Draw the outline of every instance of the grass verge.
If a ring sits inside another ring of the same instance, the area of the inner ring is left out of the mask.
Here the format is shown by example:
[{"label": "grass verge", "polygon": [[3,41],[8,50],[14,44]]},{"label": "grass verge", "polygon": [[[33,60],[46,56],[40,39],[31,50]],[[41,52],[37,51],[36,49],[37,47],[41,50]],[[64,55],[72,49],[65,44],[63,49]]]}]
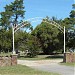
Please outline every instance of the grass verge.
[{"label": "grass verge", "polygon": [[1,53],[0,56],[9,56],[13,53],[11,52],[7,53]]},{"label": "grass verge", "polygon": [[17,59],[24,60],[44,60],[57,59],[63,59],[63,56],[55,55],[38,55],[37,57],[31,58],[25,57],[23,56]]},{"label": "grass verge", "polygon": [[[56,59],[63,59],[63,55],[59,54],[61,55],[56,54],[58,55],[37,55],[37,56],[32,58],[26,57],[22,54],[23,55],[19,55],[21,56],[17,59],[24,60],[43,60]],[[0,56],[9,56],[13,53],[10,52],[8,53],[1,53]]]},{"label": "grass verge", "polygon": [[75,65],[75,63],[59,63],[62,65],[74,67]]},{"label": "grass verge", "polygon": [[40,71],[27,67],[28,66],[16,65],[18,66],[14,66],[4,67],[0,67],[0,75],[58,75],[60,74],[46,72],[42,71]]}]

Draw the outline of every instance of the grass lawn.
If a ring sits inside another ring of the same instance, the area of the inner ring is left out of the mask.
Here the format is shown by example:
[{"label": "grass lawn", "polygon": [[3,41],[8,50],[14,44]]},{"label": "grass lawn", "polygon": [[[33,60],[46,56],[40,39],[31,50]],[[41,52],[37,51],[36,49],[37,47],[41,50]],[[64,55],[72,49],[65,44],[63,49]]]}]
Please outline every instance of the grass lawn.
[{"label": "grass lawn", "polygon": [[0,75],[58,75],[60,74],[46,72],[42,71],[40,71],[27,67],[28,66],[16,65],[18,66],[14,66],[4,67],[0,67]]},{"label": "grass lawn", "polygon": [[0,56],[9,56],[13,53],[11,52],[7,53],[1,53]]},{"label": "grass lawn", "polygon": [[22,56],[19,58],[17,59],[24,60],[43,60],[56,59],[63,59],[63,56],[57,55],[38,55],[37,57],[31,58],[26,57]]},{"label": "grass lawn", "polygon": [[75,65],[75,63],[60,63],[61,65],[70,66],[74,67]]},{"label": "grass lawn", "polygon": [[[58,55],[39,55],[33,58],[26,57],[22,54],[23,55],[19,55],[21,56],[17,59],[24,60],[43,60],[56,59],[63,59],[63,55],[59,54],[61,55],[56,54]],[[1,53],[0,56],[9,56],[13,53],[10,52],[8,53]]]}]

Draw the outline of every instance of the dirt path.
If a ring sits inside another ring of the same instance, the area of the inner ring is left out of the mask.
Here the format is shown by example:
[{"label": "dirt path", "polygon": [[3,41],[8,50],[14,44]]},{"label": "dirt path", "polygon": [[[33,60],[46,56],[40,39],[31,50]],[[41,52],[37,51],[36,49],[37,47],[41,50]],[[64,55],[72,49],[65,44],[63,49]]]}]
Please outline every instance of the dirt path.
[{"label": "dirt path", "polygon": [[45,71],[58,73],[62,75],[74,75],[74,67],[65,66],[61,65],[58,64],[64,60],[58,59],[56,60],[38,60],[34,61],[30,60],[31,61],[27,60],[18,60],[18,64],[25,65],[35,69],[41,70]]},{"label": "dirt path", "polygon": [[51,64],[62,62],[62,60],[60,59],[58,60],[33,60],[35,61],[31,60],[18,60],[18,64],[20,64],[28,66],[38,66]]}]

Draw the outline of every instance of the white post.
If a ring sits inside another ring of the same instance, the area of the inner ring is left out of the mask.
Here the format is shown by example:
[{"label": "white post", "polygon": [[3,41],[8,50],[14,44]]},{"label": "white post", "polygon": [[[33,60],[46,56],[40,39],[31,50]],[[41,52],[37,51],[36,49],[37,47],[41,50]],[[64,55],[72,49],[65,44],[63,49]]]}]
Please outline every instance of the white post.
[{"label": "white post", "polygon": [[65,25],[64,27],[64,54],[65,52]]},{"label": "white post", "polygon": [[14,43],[14,24],[12,27],[13,39],[13,54],[15,54]]}]

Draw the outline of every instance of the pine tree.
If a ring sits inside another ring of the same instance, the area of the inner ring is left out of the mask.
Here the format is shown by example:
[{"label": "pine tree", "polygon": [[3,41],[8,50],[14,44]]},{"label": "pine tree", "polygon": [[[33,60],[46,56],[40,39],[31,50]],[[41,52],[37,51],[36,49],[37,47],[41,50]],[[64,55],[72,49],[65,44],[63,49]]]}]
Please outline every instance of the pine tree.
[{"label": "pine tree", "polygon": [[10,3],[12,4],[7,5],[3,8],[5,8],[5,11],[0,13],[1,17],[0,21],[0,25],[5,26],[3,27],[8,27],[11,23],[15,23],[15,24],[20,22],[22,19],[23,17],[24,19],[24,13],[25,13],[23,4],[23,0],[16,0],[13,2]]}]

